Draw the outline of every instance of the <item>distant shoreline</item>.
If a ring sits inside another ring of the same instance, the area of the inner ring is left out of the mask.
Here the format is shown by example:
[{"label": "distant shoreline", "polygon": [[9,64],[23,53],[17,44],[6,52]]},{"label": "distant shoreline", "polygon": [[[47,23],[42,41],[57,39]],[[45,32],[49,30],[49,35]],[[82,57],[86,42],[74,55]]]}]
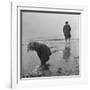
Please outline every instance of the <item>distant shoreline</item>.
[{"label": "distant shoreline", "polygon": [[[29,40],[25,42],[23,41],[22,45],[26,45],[30,42],[39,42],[39,41],[43,42],[56,41],[64,41],[66,39],[62,39],[56,38],[57,39],[54,38],[52,39],[35,39]],[[79,42],[79,38],[74,39],[76,38],[72,39],[71,38],[71,42],[73,40],[78,40]]]}]

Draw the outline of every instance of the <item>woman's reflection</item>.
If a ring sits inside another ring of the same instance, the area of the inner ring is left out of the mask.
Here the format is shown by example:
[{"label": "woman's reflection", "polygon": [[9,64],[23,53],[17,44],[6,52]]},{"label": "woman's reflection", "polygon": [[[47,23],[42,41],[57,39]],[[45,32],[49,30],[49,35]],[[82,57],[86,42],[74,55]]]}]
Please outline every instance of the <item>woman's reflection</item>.
[{"label": "woman's reflection", "polygon": [[67,63],[71,55],[71,50],[70,45],[68,46],[66,45],[64,50],[63,51],[63,58]]}]

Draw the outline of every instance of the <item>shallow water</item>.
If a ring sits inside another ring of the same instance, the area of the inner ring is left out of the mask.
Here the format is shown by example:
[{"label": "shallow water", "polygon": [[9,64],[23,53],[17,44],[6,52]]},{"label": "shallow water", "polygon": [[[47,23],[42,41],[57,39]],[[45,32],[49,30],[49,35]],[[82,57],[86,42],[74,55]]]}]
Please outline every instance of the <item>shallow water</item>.
[{"label": "shallow water", "polygon": [[71,40],[71,41],[70,45],[69,43],[66,45],[64,40],[55,40],[49,41],[45,40],[47,41],[42,42],[44,41],[40,41],[43,43],[49,46],[47,47],[50,47],[51,51],[54,52],[50,57],[50,60],[49,60],[47,65],[45,66],[40,66],[40,61],[38,57],[36,52],[34,51],[30,51],[28,54],[27,49],[27,45],[23,45],[22,48],[22,70],[21,74],[23,75],[21,75],[23,78],[28,77],[37,77],[41,76],[39,77],[44,76],[60,76],[75,75],[79,75],[79,40]]}]

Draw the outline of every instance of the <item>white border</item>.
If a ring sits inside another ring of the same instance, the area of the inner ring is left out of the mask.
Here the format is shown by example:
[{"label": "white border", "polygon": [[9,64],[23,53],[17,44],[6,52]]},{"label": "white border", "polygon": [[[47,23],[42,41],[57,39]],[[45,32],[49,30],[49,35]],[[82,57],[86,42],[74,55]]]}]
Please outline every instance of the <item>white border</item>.
[{"label": "white border", "polygon": [[[82,42],[87,39],[85,37],[83,41],[83,38],[87,33],[83,31],[85,31],[87,27],[86,21],[87,19],[86,20],[87,15],[87,11],[86,7],[82,6],[70,6],[72,5],[68,6],[60,5],[61,6],[57,5],[53,4],[54,5],[47,4],[49,5],[39,5],[39,6],[37,5],[33,5],[33,6],[34,7],[38,7],[36,8],[25,8],[19,7],[19,9],[16,8],[19,6],[32,6],[32,5],[29,3],[14,2],[11,4],[12,10],[11,8],[12,19],[11,23],[12,22],[11,28],[12,30],[12,63],[11,61],[12,67],[12,73],[11,78],[12,88],[25,87],[40,87],[45,86],[43,87],[48,86],[54,86],[59,85],[57,86],[64,85],[68,85],[75,84],[75,85],[79,84],[83,84],[87,83],[87,61],[85,61],[86,57],[85,52],[84,54],[85,49],[83,49],[84,45],[83,43],[85,42]],[[82,34],[80,36],[81,39],[80,44],[81,49],[80,47],[81,54],[80,52],[81,58],[81,76],[78,78],[71,78],[73,77],[67,78],[61,77],[60,79],[58,78],[44,79],[28,80],[22,79],[24,80],[20,80],[20,67],[19,69],[20,65],[20,49],[17,48],[20,48],[20,37],[19,39],[20,35],[20,16],[19,18],[20,13],[20,9],[40,10],[59,11],[71,12],[76,11],[73,9],[77,9],[79,10],[75,12],[79,12],[83,13],[81,15],[82,24],[81,22],[81,30]],[[40,7],[47,7],[45,8],[50,7],[54,8],[53,9],[49,8],[48,9],[40,8],[38,8]],[[18,24],[18,29],[17,27]],[[17,64],[18,62],[18,66]]]}]

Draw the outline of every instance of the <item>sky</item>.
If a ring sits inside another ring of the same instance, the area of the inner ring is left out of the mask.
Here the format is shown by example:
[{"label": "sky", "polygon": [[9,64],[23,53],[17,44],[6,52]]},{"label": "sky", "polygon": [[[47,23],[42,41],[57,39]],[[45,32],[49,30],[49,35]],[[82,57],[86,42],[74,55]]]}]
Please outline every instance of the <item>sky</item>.
[{"label": "sky", "polygon": [[41,38],[47,37],[45,38],[50,37],[60,37],[60,39],[63,39],[64,37],[63,30],[63,26],[65,23],[65,21],[68,21],[71,27],[71,32],[72,38],[77,39],[75,38],[79,38],[80,21],[80,15],[64,14],[58,14],[52,13],[54,14],[50,13],[43,13],[23,12],[22,15],[22,33],[23,41],[25,41],[35,38],[39,38],[43,37]]}]

